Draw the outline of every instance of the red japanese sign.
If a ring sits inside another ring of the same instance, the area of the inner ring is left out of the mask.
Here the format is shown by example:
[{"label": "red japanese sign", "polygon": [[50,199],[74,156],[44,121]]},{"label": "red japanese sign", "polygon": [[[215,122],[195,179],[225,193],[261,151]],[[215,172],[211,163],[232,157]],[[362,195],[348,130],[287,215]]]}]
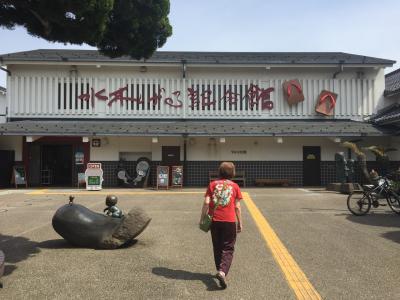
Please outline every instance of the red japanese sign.
[{"label": "red japanese sign", "polygon": [[[201,92],[193,88],[187,88],[187,94],[190,101],[189,107],[193,109],[200,107],[202,108],[211,107],[217,104],[217,102],[230,104],[231,105],[235,105],[240,101],[248,102],[248,108],[253,109],[261,102],[261,110],[269,110],[273,109],[273,103],[270,99],[270,93],[274,91],[274,88],[269,88],[265,89],[261,88],[256,85],[251,84],[245,92],[243,97],[238,93],[234,92],[230,89],[222,90],[222,96],[217,100],[211,89],[208,89]],[[128,85],[126,85],[106,95],[106,90],[103,89],[96,91],[92,88],[86,93],[79,94],[78,99],[82,101],[89,102],[93,108],[96,100],[104,101],[108,101],[107,105],[110,107],[116,102],[122,106],[124,102],[130,102],[140,104],[146,103],[141,94],[137,97],[128,97]],[[161,88],[148,97],[147,103],[157,106],[162,103],[175,108],[179,108],[183,107],[183,102],[181,98],[180,99],[182,92],[178,90],[172,92],[171,95],[167,95],[165,88]]]}]

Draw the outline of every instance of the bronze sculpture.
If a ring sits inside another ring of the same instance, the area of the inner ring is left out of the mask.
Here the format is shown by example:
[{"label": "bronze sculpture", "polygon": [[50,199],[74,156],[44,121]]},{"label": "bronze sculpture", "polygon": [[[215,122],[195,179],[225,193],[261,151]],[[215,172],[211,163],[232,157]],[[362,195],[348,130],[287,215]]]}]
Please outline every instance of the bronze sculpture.
[{"label": "bronze sculpture", "polygon": [[120,218],[123,216],[122,211],[116,205],[118,201],[117,197],[113,195],[108,195],[106,198],[106,206],[107,206],[103,211],[107,216],[111,216],[110,215],[115,218]]},{"label": "bronze sculpture", "polygon": [[52,224],[55,231],[71,244],[76,246],[100,249],[114,249],[127,244],[140,234],[150,223],[151,219],[142,209],[137,207],[133,208],[125,215],[120,218],[116,218],[95,212],[81,205],[73,203],[70,196],[70,203],[63,206],[58,209],[52,219]]}]

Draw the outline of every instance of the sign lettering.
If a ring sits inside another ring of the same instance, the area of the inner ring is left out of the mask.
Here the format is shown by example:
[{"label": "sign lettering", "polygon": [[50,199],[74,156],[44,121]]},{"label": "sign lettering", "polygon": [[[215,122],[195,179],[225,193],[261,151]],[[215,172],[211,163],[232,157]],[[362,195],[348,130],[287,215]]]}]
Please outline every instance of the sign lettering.
[{"label": "sign lettering", "polygon": [[[235,92],[231,89],[223,90],[219,99],[216,99],[216,93],[209,89],[200,92],[199,89],[187,88],[187,94],[190,101],[189,107],[193,109],[201,107],[202,109],[211,107],[216,105],[218,100],[219,103],[226,103],[232,105],[236,105],[239,101],[243,100],[248,103],[248,108],[253,109],[261,102],[261,110],[272,110],[274,106],[272,101],[270,99],[270,95],[275,89],[271,87],[266,89],[261,88],[257,85],[251,84],[247,89],[243,97],[241,97],[240,93]],[[119,103],[122,107],[125,101],[139,104],[147,103],[156,106],[163,103],[171,107],[178,108],[183,107],[183,102],[180,97],[182,96],[182,91],[178,90],[172,92],[168,95],[166,92],[165,88],[161,88],[148,97],[147,101],[140,95],[137,97],[128,97],[128,85],[120,88],[107,94],[105,88],[98,91],[96,91],[91,87],[87,93],[83,93],[77,97],[78,100],[88,102],[94,108],[96,101],[105,101],[110,108],[115,103]]]}]

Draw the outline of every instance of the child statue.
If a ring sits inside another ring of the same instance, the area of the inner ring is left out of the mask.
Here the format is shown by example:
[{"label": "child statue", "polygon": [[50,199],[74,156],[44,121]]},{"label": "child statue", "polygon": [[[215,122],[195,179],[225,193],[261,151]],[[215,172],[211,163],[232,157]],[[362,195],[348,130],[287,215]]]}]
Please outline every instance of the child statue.
[{"label": "child statue", "polygon": [[107,207],[105,208],[103,212],[107,214],[106,215],[116,218],[120,218],[123,216],[122,212],[123,211],[116,206],[118,199],[115,195],[108,195],[106,198],[106,203]]}]

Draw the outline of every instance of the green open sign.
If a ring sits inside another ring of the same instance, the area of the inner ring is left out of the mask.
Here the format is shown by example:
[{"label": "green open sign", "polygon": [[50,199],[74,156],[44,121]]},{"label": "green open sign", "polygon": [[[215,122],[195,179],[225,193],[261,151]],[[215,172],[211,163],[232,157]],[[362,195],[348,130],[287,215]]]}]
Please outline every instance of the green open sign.
[{"label": "green open sign", "polygon": [[100,185],[100,176],[88,176],[88,185]]}]

